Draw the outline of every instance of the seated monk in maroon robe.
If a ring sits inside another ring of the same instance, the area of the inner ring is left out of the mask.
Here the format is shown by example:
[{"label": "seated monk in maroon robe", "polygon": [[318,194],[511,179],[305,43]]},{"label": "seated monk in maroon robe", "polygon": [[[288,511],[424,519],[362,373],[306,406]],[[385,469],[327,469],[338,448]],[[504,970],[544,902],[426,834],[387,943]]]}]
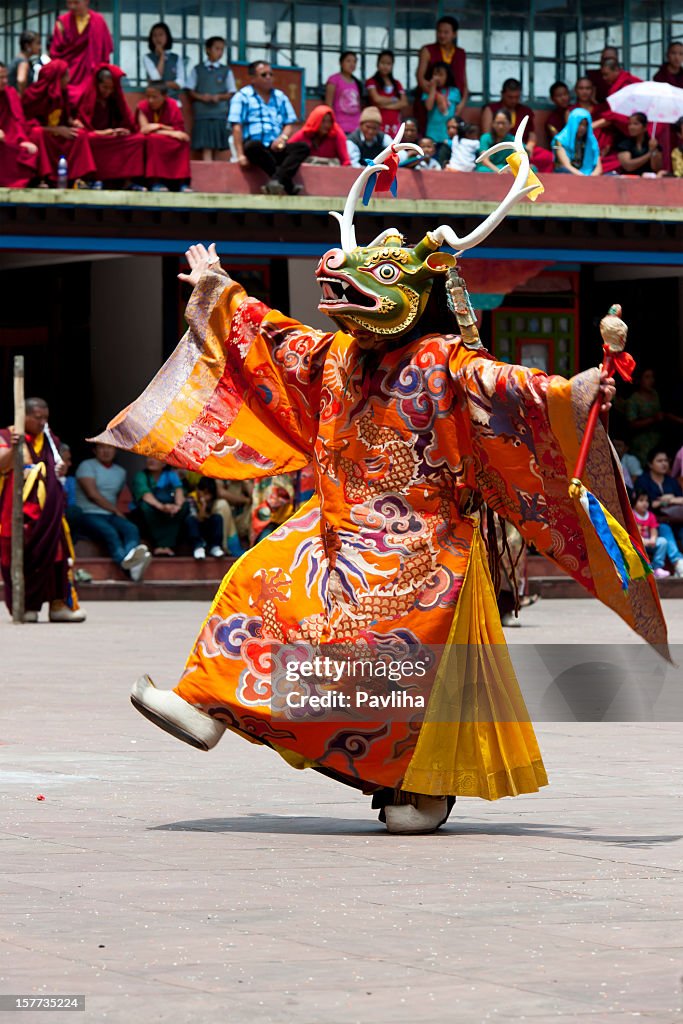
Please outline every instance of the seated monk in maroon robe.
[{"label": "seated monk in maroon robe", "polygon": [[166,85],[162,82],[151,82],[145,92],[146,98],[138,104],[136,112],[139,126],[146,143],[146,177],[152,190],[166,190],[168,185],[179,186],[181,191],[189,191],[190,165],[190,155],[189,136],[185,130],[182,112],[176,102],[168,97]]},{"label": "seated monk in maroon robe", "polygon": [[73,106],[76,107],[83,91],[90,80],[92,72],[99,66],[110,61],[113,48],[113,41],[105,19],[98,13],[89,9],[89,0],[66,0],[68,11],[60,16],[55,25],[49,51],[52,59],[60,59],[66,61],[69,72],[69,96]]},{"label": "seated monk in maroon robe", "polygon": [[24,113],[28,121],[33,141],[37,134],[42,136],[47,158],[45,176],[56,181],[58,162],[63,155],[67,161],[69,182],[94,176],[95,166],[87,133],[80,122],[73,118],[67,91],[68,73],[66,62],[54,59],[43,68],[38,79],[28,87],[22,98]]},{"label": "seated monk in maroon robe", "polygon": [[8,72],[6,66],[0,62],[0,187],[24,187],[33,179],[41,176],[41,155],[38,145],[29,139],[20,98],[16,90],[8,85]]},{"label": "seated monk in maroon robe", "polygon": [[[76,622],[85,620],[84,612],[78,609],[77,595],[70,577],[69,559],[73,557],[73,550],[64,517],[66,501],[65,492],[59,478],[65,467],[57,461],[58,439],[52,437],[52,444],[45,432],[49,411],[44,399],[33,398],[26,401],[24,449],[23,521],[24,525],[24,572],[26,621],[36,621],[43,602],[50,601],[50,621]],[[4,600],[11,614],[12,608],[11,551],[14,448],[21,440],[12,426],[0,430],[0,567],[4,588]]]},{"label": "seated monk in maroon robe", "polygon": [[[597,119],[592,127],[604,130],[612,135],[614,142],[613,151],[617,150],[619,142],[628,137],[629,116],[614,112],[606,101],[598,106]],[[616,59],[608,58],[602,62],[601,73],[606,89],[607,98],[629,85],[641,82],[641,79],[620,67]],[[662,149],[663,165],[664,169],[670,170],[671,139],[668,125],[654,125],[649,122],[648,127],[649,135],[656,137]]]},{"label": "seated monk in maroon robe", "polygon": [[529,118],[524,132],[523,141],[533,164],[540,173],[550,173],[554,171],[554,158],[552,152],[537,145],[535,129],[535,120],[534,111],[526,105],[520,102],[521,94],[521,84],[517,79],[509,78],[503,84],[500,100],[487,104],[482,111],[480,128],[482,134],[490,132],[493,119],[500,109],[505,109],[511,117],[511,130],[514,135],[518,125],[526,117]]},{"label": "seated monk in maroon robe", "polygon": [[124,74],[123,70],[114,65],[104,64],[92,73],[90,81],[83,93],[77,112],[78,119],[87,130],[98,179],[107,182],[117,182],[144,176],[145,139],[138,131],[134,117],[126,101],[121,84]]}]

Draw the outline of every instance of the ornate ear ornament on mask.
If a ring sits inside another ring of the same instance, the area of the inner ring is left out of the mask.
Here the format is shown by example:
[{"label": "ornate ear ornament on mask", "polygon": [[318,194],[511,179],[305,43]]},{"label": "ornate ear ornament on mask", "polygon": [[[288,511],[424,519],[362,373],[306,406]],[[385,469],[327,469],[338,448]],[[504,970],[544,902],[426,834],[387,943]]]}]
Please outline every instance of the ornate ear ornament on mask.
[{"label": "ornate ear ornament on mask", "polygon": [[[504,218],[511,208],[526,195],[533,200],[544,190],[531,168],[522,140],[527,121],[526,117],[519,125],[514,140],[499,143],[480,156],[479,161],[493,153],[510,150],[506,163],[514,177],[507,195],[497,208],[469,234],[461,238],[446,224],[429,233],[412,249],[405,246],[405,240],[396,228],[386,229],[364,248],[357,245],[353,220],[358,200],[364,195],[369,199],[372,189],[368,187],[372,180],[377,181],[377,191],[395,191],[395,175],[400,151],[422,152],[419,146],[401,142],[402,128],[392,144],[362,170],[348,195],[343,214],[331,213],[340,224],[341,248],[327,251],[315,271],[324,294],[318,308],[335,319],[341,327],[370,344],[373,337],[403,334],[414,326],[424,311],[435,279],[444,274],[449,305],[458,319],[464,343],[473,347],[480,346],[475,317],[464,282],[457,272],[456,257],[484,240]],[[454,255],[439,251],[444,244],[457,251]]]}]

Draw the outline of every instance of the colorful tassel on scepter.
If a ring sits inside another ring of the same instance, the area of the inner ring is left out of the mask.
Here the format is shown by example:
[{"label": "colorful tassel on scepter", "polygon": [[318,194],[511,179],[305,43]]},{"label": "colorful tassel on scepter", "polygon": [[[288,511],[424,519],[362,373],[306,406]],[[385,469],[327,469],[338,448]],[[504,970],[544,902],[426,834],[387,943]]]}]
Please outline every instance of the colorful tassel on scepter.
[{"label": "colorful tassel on scepter", "polygon": [[[569,486],[569,495],[579,502],[611,560],[620,579],[623,589],[627,589],[631,580],[646,577],[653,571],[639,539],[632,537],[614,517],[583,484],[582,480],[602,405],[602,394],[599,390],[590,410],[574,473]],[[626,381],[631,382],[636,361],[625,350],[628,327],[621,319],[621,306],[615,303],[600,323],[600,330],[603,341],[603,370],[608,377],[616,372]]]}]

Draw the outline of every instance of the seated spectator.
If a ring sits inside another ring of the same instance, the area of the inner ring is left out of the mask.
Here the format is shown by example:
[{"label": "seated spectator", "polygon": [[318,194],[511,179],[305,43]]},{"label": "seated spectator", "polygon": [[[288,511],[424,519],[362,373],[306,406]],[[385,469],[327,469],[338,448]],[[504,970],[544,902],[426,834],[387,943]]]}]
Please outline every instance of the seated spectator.
[{"label": "seated spectator", "polygon": [[252,545],[269,535],[290,517],[294,509],[296,473],[288,473],[255,481],[252,494],[252,514],[250,538]]},{"label": "seated spectator", "polygon": [[22,99],[24,111],[32,141],[36,141],[36,135],[41,135],[46,161],[43,171],[46,177],[52,182],[56,181],[58,166],[61,157],[66,158],[70,185],[79,180],[96,177],[96,168],[87,132],[79,121],[74,117],[67,89],[69,74],[66,63],[59,59],[54,59],[44,67],[38,79],[27,87]]},{"label": "seated spectator", "polygon": [[348,151],[352,167],[364,167],[367,160],[374,160],[384,149],[392,144],[393,139],[382,131],[382,116],[377,108],[372,106],[364,109],[361,114],[360,127],[347,138]]},{"label": "seated spectator", "polygon": [[168,98],[166,86],[162,82],[148,84],[145,93],[145,99],[138,104],[136,114],[140,131],[145,137],[145,175],[151,191],[167,191],[172,188],[181,192],[190,192],[190,156],[189,137],[185,130],[183,116],[178,104]]},{"label": "seated spectator", "polygon": [[639,492],[636,496],[633,505],[633,513],[643,541],[643,545],[652,565],[653,573],[656,578],[667,578],[672,574],[664,568],[668,550],[668,544],[667,539],[659,535],[659,525],[657,519],[650,510],[650,500],[647,492]]},{"label": "seated spectator", "polygon": [[75,477],[69,474],[72,467],[72,454],[70,446],[65,443],[61,443],[58,450],[59,457],[63,466],[62,474],[59,476],[59,480],[64,489],[66,497],[66,510],[76,505],[76,484]]},{"label": "seated spectator", "polygon": [[437,148],[437,159],[441,160],[443,148],[446,159],[448,157],[449,141],[447,126],[448,120],[454,117],[461,97],[459,89],[455,86],[450,66],[443,62],[436,62],[429,73],[428,84],[428,90],[421,95],[427,114],[427,136],[435,141]]},{"label": "seated spectator", "polygon": [[568,113],[570,105],[570,95],[568,87],[564,82],[557,81],[550,88],[549,92],[551,101],[554,105],[546,120],[546,133],[552,149],[552,143],[557,134],[564,128],[567,121]]},{"label": "seated spectator", "polygon": [[571,109],[582,109],[587,111],[591,117],[593,130],[599,149],[603,174],[611,174],[617,172],[620,166],[616,145],[621,136],[620,131],[615,127],[610,127],[602,117],[603,106],[595,102],[595,89],[591,81],[586,75],[578,79],[575,87],[576,103]]},{"label": "seated spectator", "polygon": [[6,66],[0,62],[0,187],[21,188],[40,177],[46,157],[43,150],[42,158],[36,143],[29,138],[29,130],[25,122],[21,101],[16,90],[8,85],[8,75]]},{"label": "seated spectator", "polygon": [[424,153],[424,157],[418,157],[414,169],[419,171],[430,170],[442,171],[442,166],[436,158],[437,147],[434,140],[429,137],[424,137],[418,142]]},{"label": "seated spectator", "polygon": [[403,85],[393,77],[394,53],[390,50],[382,50],[378,56],[376,73],[366,80],[365,87],[370,103],[379,109],[383,119],[382,128],[383,132],[393,138],[396,134],[401,124],[401,112],[407,108],[408,102]]},{"label": "seated spectator", "polygon": [[628,473],[633,483],[643,472],[641,463],[638,458],[629,451],[629,446],[627,442],[619,438],[613,438],[613,445],[619,457],[624,476]]},{"label": "seated spectator", "polygon": [[238,480],[216,480],[217,497],[228,502],[240,539],[248,544],[251,517],[252,485],[250,481]]},{"label": "seated spectator", "polygon": [[683,118],[679,118],[675,125],[672,125],[672,136],[673,134],[671,153],[671,170],[675,178],[683,178]]},{"label": "seated spectator", "polygon": [[243,550],[229,503],[225,500],[218,497],[217,481],[203,476],[198,482],[191,513],[187,520],[186,526],[195,559],[200,560],[205,559],[207,546],[211,557],[222,558],[226,550],[235,557],[239,557]]},{"label": "seated spectator", "polygon": [[[410,117],[403,120],[404,128],[404,133],[402,138],[402,142],[408,142],[417,144],[419,136],[417,119]],[[401,156],[406,154],[399,154],[399,161]]]},{"label": "seated spectator", "polygon": [[307,118],[302,128],[291,136],[290,144],[304,143],[308,146],[310,154],[306,159],[306,163],[328,164],[349,166],[351,161],[349,155],[346,136],[335,120],[334,114],[330,106],[320,105],[313,109]]},{"label": "seated spectator", "polygon": [[23,31],[20,37],[20,53],[12,62],[9,68],[9,85],[17,90],[21,97],[26,88],[35,81],[43,65],[49,62],[49,56],[42,53],[41,37],[39,33],[31,31]]},{"label": "seated spectator", "polygon": [[418,122],[418,132],[424,135],[427,130],[427,113],[421,96],[429,91],[429,83],[434,66],[438,63],[445,63],[450,69],[452,80],[461,97],[454,114],[460,116],[467,102],[468,92],[466,69],[466,51],[456,45],[459,24],[456,18],[445,16],[438,20],[436,26],[436,42],[421,47],[416,75],[417,81],[417,99],[414,106],[416,118]]},{"label": "seated spectator", "polygon": [[675,576],[683,578],[683,491],[677,480],[669,474],[670,462],[667,454],[656,446],[648,453],[646,470],[635,482],[636,490],[647,494],[650,500],[650,506],[658,519],[659,535],[667,541],[667,555],[673,566]]},{"label": "seated spectator", "polygon": [[618,151],[622,174],[636,175],[663,176],[667,173],[662,168],[662,155],[661,148],[656,138],[651,138],[647,131],[647,116],[643,113],[635,113],[628,118],[628,137],[618,144]]},{"label": "seated spectator", "polygon": [[[452,138],[451,145],[451,155],[445,169],[454,172],[470,172],[476,170],[476,160],[479,154],[480,148],[479,133],[475,124],[463,123],[461,127]],[[449,122],[449,132],[451,122]]]},{"label": "seated spectator", "polygon": [[576,109],[570,112],[566,125],[555,137],[552,144],[555,155],[557,172],[585,176],[596,176],[602,174],[602,168],[598,144],[593,132],[590,114],[582,109]]},{"label": "seated spectator", "polygon": [[671,471],[671,475],[678,480],[679,485],[683,488],[683,446],[677,452],[674,459]]},{"label": "seated spectator", "polygon": [[325,87],[325,105],[332,109],[337,122],[347,136],[358,129],[360,121],[362,90],[361,84],[354,74],[357,63],[357,54],[352,51],[344,51],[339,58],[340,71],[328,78]]},{"label": "seated spectator", "polygon": [[273,86],[273,72],[270,64],[264,61],[254,61],[249,66],[250,84],[238,91],[231,101],[228,118],[232,128],[237,159],[241,167],[258,166],[268,175],[269,181],[260,188],[263,193],[278,195],[298,195],[302,186],[294,184],[293,178],[299,167],[309,154],[309,147],[303,142],[290,142],[297,118],[289,100],[284,93]]},{"label": "seated spectator", "polygon": [[76,472],[77,489],[76,494],[76,503],[81,512],[79,528],[84,535],[104,544],[114,562],[130,575],[131,580],[137,582],[141,580],[152,557],[146,545],[141,543],[138,529],[116,506],[126,482],[126,474],[122,467],[113,462],[117,451],[112,445],[96,443],[94,447],[94,457],[81,463]]},{"label": "seated spectator", "polygon": [[481,119],[481,131],[483,135],[490,132],[493,119],[496,113],[502,109],[508,111],[513,137],[518,124],[527,116],[528,120],[524,133],[523,140],[533,166],[537,171],[545,173],[552,172],[554,164],[552,152],[541,148],[537,144],[535,129],[534,113],[531,108],[521,102],[521,85],[519,81],[513,78],[509,78],[503,84],[500,100],[490,103],[483,108]]},{"label": "seated spectator", "polygon": [[125,72],[113,65],[103,65],[93,73],[91,80],[83,92],[77,113],[78,118],[87,131],[98,180],[110,187],[130,185],[132,179],[143,178],[145,171],[145,140],[137,130],[134,118],[126,101],[121,84]]},{"label": "seated spectator", "polygon": [[105,17],[90,8],[90,0],[67,0],[68,11],[57,18],[50,44],[50,56],[53,61],[58,60],[66,62],[68,73],[68,94],[71,104],[75,107],[94,70],[103,63],[110,63],[114,45]]},{"label": "seated spectator", "polygon": [[133,478],[132,493],[136,508],[144,522],[144,532],[153,545],[153,555],[158,556],[174,556],[182,525],[187,516],[187,509],[181,480],[176,471],[156,458],[148,457],[145,463],[145,469],[137,472]]},{"label": "seated spectator", "polygon": [[182,90],[187,86],[184,62],[180,55],[173,52],[173,39],[170,28],[163,22],[158,22],[151,27],[148,38],[148,51],[143,58],[143,64],[148,83],[157,82],[163,82],[167,89],[167,93],[171,98],[179,100]]},{"label": "seated spectator", "polygon": [[193,68],[187,82],[188,94],[192,102],[193,115],[192,148],[202,151],[202,159],[208,161],[216,158],[219,153],[229,149],[229,136],[227,126],[227,120],[230,100],[236,91],[234,75],[226,64],[221,63],[225,51],[226,41],[222,37],[213,36],[205,41],[206,60]]},{"label": "seated spectator", "polygon": [[[511,131],[511,117],[505,109],[499,109],[495,114],[492,120],[490,130],[481,135],[479,142],[479,156],[483,154],[490,148],[501,142],[514,140],[514,136]],[[479,172],[496,173],[506,166],[506,159],[508,152],[502,151],[486,157],[477,164],[475,169]]]},{"label": "seated spectator", "polygon": [[605,87],[605,100],[600,104],[599,115],[594,125],[595,128],[609,127],[624,135],[628,135],[628,117],[613,111],[607,102],[607,98],[629,85],[639,83],[640,79],[623,69],[615,58],[606,58],[601,65],[601,74]]},{"label": "seated spectator", "polygon": [[619,56],[618,49],[613,46],[605,46],[601,52],[599,66],[597,69],[588,70],[585,77],[590,81],[593,88],[594,97],[596,102],[603,103],[606,99],[608,87],[602,75],[602,65],[607,60],[613,60],[619,63]]}]

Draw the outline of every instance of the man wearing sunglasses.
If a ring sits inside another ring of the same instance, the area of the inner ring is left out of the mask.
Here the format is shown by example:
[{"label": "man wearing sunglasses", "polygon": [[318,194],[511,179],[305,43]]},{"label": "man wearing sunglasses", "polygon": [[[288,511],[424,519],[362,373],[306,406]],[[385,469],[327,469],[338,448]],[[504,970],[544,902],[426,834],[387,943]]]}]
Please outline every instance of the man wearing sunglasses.
[{"label": "man wearing sunglasses", "polygon": [[238,91],[231,101],[228,118],[232,131],[238,162],[244,168],[254,165],[264,170],[270,179],[260,188],[263,193],[277,195],[297,195],[302,187],[294,184],[293,178],[300,165],[310,154],[310,148],[303,142],[289,143],[289,139],[293,132],[297,117],[287,96],[273,86],[273,70],[268,62],[256,61],[249,65],[250,84]]}]

